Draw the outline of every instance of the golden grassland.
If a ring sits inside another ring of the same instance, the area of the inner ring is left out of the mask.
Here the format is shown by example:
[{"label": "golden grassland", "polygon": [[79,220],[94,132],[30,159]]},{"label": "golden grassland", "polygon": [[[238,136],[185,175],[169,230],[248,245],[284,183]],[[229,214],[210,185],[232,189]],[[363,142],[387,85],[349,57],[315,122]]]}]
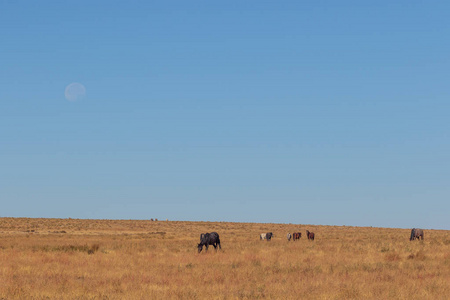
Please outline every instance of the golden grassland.
[{"label": "golden grassland", "polygon": [[[450,231],[438,230],[425,230],[425,241],[409,241],[410,229],[360,227],[214,222],[195,222],[128,220],[33,219],[25,218],[0,218],[0,299],[262,299],[450,299]],[[220,235],[222,250],[215,252],[212,246],[208,252],[196,253],[200,233],[215,231]],[[303,232],[300,241],[287,242],[286,233]],[[258,240],[260,232],[274,232],[274,238],[270,242]],[[315,232],[315,242],[305,239],[305,229]]]}]

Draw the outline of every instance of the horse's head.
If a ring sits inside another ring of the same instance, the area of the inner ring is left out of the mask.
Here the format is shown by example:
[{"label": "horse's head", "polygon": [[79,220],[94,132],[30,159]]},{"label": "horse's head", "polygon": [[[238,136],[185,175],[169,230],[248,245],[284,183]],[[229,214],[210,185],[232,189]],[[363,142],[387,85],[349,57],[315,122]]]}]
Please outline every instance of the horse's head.
[{"label": "horse's head", "polygon": [[199,243],[198,246],[198,253],[200,253],[201,252],[203,248],[203,244]]}]

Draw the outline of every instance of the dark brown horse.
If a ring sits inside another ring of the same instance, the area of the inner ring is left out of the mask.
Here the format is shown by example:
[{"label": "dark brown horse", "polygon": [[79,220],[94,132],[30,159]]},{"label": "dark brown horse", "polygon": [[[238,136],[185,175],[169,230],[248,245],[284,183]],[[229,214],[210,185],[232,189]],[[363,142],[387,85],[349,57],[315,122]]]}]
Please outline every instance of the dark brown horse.
[{"label": "dark brown horse", "polygon": [[301,238],[301,233],[299,232],[294,232],[293,235],[293,241],[297,240]]},{"label": "dark brown horse", "polygon": [[306,229],[306,233],[308,240],[314,240],[315,235],[314,234],[314,233],[307,230]]},{"label": "dark brown horse", "polygon": [[199,254],[202,250],[204,245],[206,249],[205,251],[207,251],[209,245],[213,245],[216,250],[217,250],[217,246],[221,249],[220,241],[218,233],[214,232],[210,232],[212,233],[201,234],[200,237],[200,242],[198,245],[198,252]]}]

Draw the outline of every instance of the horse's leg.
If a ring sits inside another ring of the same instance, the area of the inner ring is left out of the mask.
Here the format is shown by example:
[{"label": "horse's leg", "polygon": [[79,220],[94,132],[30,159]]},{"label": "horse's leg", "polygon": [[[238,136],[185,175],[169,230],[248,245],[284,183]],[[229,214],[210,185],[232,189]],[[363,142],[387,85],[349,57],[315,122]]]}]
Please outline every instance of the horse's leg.
[{"label": "horse's leg", "polygon": [[209,251],[208,250],[209,245],[207,243],[205,246],[205,252]]}]

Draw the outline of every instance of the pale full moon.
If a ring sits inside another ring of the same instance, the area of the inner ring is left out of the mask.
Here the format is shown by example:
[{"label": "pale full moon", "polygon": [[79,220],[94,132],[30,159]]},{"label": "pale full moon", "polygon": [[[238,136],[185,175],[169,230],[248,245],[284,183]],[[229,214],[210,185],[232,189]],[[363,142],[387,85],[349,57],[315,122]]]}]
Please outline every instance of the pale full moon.
[{"label": "pale full moon", "polygon": [[82,99],[86,94],[86,90],[84,86],[82,84],[74,82],[66,86],[65,91],[65,98],[70,101],[76,101]]}]

